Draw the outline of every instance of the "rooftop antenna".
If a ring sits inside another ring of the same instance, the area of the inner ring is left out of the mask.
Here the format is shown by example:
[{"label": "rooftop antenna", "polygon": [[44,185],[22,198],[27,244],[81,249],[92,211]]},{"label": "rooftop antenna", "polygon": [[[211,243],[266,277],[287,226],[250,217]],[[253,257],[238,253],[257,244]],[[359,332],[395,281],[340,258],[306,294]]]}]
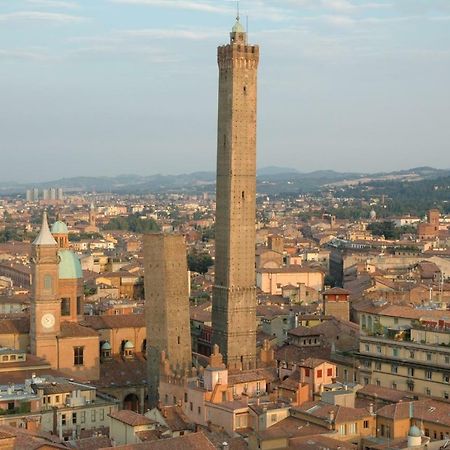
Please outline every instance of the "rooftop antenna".
[{"label": "rooftop antenna", "polygon": [[236,19],[239,23],[240,17],[240,0],[237,0],[236,4],[237,10],[237,14]]}]

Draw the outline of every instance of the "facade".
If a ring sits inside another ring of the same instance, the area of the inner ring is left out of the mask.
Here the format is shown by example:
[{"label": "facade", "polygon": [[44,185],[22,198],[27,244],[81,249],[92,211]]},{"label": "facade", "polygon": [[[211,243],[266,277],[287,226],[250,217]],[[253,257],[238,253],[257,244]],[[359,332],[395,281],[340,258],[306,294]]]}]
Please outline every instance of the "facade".
[{"label": "facade", "polygon": [[186,252],[184,238],[180,235],[156,234],[149,234],[144,237],[145,270],[146,314],[147,330],[151,331],[147,352],[148,356],[149,384],[149,402],[150,408],[156,407],[159,399],[160,362],[163,354],[169,363],[171,371],[180,376],[190,371],[192,364],[189,307],[189,301]]},{"label": "facade", "polygon": [[33,277],[30,328],[30,343],[31,353],[48,361],[53,369],[57,369],[66,374],[85,380],[97,380],[99,376],[99,338],[97,332],[80,324],[83,318],[84,306],[84,300],[81,265],[76,255],[68,249],[68,233],[67,226],[62,222],[58,221],[52,226],[53,235],[48,226],[47,217],[45,211],[40,232],[32,246],[32,271]]},{"label": "facade", "polygon": [[288,266],[290,267],[258,269],[256,274],[257,286],[265,293],[273,295],[281,295],[283,286],[290,285],[299,286],[303,285],[321,292],[323,288],[325,275],[323,271],[319,269],[314,269],[298,266]]},{"label": "facade", "polygon": [[450,334],[445,327],[431,326],[423,323],[403,332],[373,336],[361,336],[360,342],[359,357],[361,364],[360,371],[361,383],[393,388],[413,393],[417,395],[439,397],[446,400],[450,400]]},{"label": "facade", "polygon": [[256,209],[256,113],[257,91],[257,71],[259,60],[259,47],[247,44],[247,34],[238,19],[231,33],[230,44],[218,48],[219,80],[218,139],[217,160],[216,253],[215,280],[212,316],[213,332],[212,341],[219,346],[229,369],[251,369],[256,367],[256,298],[255,275],[255,251],[256,233],[255,229]]}]

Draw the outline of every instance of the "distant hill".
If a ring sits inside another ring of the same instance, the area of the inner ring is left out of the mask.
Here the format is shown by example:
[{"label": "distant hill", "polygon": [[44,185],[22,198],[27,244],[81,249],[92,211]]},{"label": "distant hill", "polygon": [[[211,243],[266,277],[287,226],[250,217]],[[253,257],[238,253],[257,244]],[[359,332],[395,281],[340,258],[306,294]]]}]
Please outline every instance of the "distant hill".
[{"label": "distant hill", "polygon": [[[212,192],[215,188],[215,172],[204,171],[187,174],[173,175],[156,174],[147,176],[128,174],[111,177],[81,177],[65,178],[43,183],[0,183],[0,194],[6,195],[19,194],[23,195],[26,189],[36,187],[40,188],[61,187],[67,192],[93,192],[132,193],[141,194],[145,193],[176,192],[198,193],[207,191]],[[450,170],[436,169],[429,167],[420,167],[406,170],[378,173],[342,173],[331,170],[322,170],[304,173],[292,168],[270,166],[259,169],[257,180],[259,192],[271,194],[284,193],[300,193],[311,192],[324,188],[341,188],[364,185],[375,182],[385,183],[390,182],[417,182],[423,180],[432,180],[450,176]]]}]

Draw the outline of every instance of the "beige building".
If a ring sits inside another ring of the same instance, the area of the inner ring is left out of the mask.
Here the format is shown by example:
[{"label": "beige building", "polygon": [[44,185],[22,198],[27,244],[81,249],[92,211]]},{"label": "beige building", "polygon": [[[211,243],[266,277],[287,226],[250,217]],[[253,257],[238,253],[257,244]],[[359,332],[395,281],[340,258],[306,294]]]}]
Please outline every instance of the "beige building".
[{"label": "beige building", "polygon": [[306,267],[296,266],[291,266],[287,267],[270,269],[258,269],[256,273],[257,287],[262,290],[262,292],[273,295],[281,295],[283,286],[290,285],[298,286],[301,285],[315,289],[317,291],[322,291],[324,284],[324,273],[322,270],[312,269]]},{"label": "beige building", "polygon": [[376,331],[361,337],[358,356],[360,361],[360,382],[364,384],[372,384],[411,392],[418,395],[442,398],[446,400],[450,400],[450,334],[448,330],[450,326],[450,318],[438,320],[425,317],[419,320],[412,320],[408,326],[402,326],[395,323],[401,318],[393,318],[394,323],[390,326],[378,325]]}]

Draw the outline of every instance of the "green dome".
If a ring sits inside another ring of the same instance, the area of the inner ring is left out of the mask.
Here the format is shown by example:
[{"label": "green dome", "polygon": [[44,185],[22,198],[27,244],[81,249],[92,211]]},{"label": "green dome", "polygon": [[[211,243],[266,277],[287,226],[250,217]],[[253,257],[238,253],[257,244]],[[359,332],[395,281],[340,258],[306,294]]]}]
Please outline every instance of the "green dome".
[{"label": "green dome", "polygon": [[107,341],[103,343],[101,349],[104,350],[111,350],[112,348],[110,344],[109,345],[109,341],[108,343]]},{"label": "green dome", "polygon": [[236,20],[236,22],[232,29],[232,32],[235,33],[245,33],[245,30],[241,23],[240,24],[239,20]]},{"label": "green dome", "polygon": [[421,431],[417,426],[413,425],[410,429],[408,435],[408,436],[413,437],[421,437],[422,435]]},{"label": "green dome", "polygon": [[77,279],[82,278],[82,273],[81,264],[79,259],[71,250],[63,249],[58,252],[60,258],[59,267],[59,279]]},{"label": "green dome", "polygon": [[124,346],[124,349],[134,349],[134,345],[131,341],[127,341]]},{"label": "green dome", "polygon": [[51,229],[51,233],[54,234],[68,234],[68,230],[67,225],[63,222],[58,220],[52,225]]}]

